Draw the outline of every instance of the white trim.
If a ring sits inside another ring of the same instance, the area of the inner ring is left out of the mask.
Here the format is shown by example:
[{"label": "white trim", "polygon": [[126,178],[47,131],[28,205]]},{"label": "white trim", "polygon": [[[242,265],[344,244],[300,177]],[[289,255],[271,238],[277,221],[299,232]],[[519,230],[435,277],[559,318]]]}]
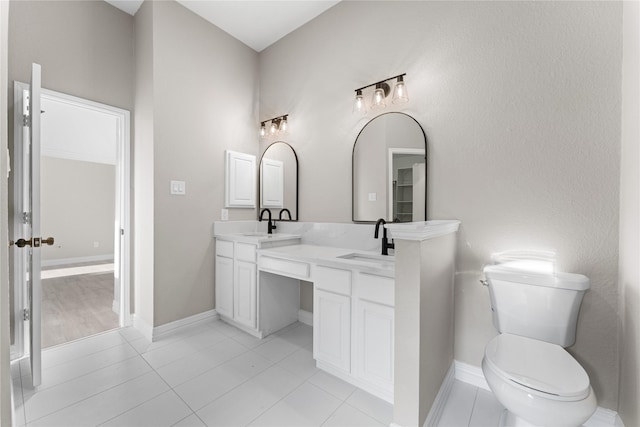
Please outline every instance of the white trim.
[{"label": "white trim", "polygon": [[491,391],[486,381],[483,373],[481,368],[460,361],[454,360],[455,379],[465,383],[470,384],[488,391]]},{"label": "white trim", "polygon": [[590,419],[586,421],[583,425],[585,427],[604,427],[602,426],[613,427],[622,425],[622,422],[618,416],[617,412],[607,409],[600,407],[598,407],[595,412]]},{"label": "white trim", "polygon": [[392,196],[393,194],[393,175],[394,171],[393,166],[393,154],[412,154],[425,156],[425,149],[413,148],[388,148],[387,169],[387,181],[388,185],[387,192],[387,218],[390,222],[394,220],[393,215],[393,205],[394,201]]},{"label": "white trim", "polygon": [[[491,391],[488,386],[481,368],[455,360],[454,362],[455,370],[455,379],[475,386],[481,388]],[[624,427],[624,426],[616,411],[614,411],[598,406],[595,412],[583,425],[585,427]]]},{"label": "white trim", "polygon": [[445,407],[455,380],[456,362],[454,361],[450,367],[443,381],[431,407],[431,408],[423,425],[425,427],[433,427],[438,426],[441,417]]},{"label": "white trim", "polygon": [[146,322],[146,321],[136,314],[132,314],[132,326],[142,334],[144,338],[151,342],[153,337],[153,327]]},{"label": "white trim", "polygon": [[81,257],[67,258],[44,260],[40,263],[44,267],[57,266],[81,263],[95,262],[110,261],[114,260],[114,254],[108,254],[106,255],[101,255]]},{"label": "white trim", "polygon": [[[120,327],[131,326],[130,299],[131,292],[130,275],[130,249],[131,245],[130,220],[130,188],[131,184],[130,171],[130,153],[131,149],[130,136],[130,112],[120,108],[46,89],[40,91],[43,96],[83,108],[97,110],[114,116],[117,120],[117,147],[116,184],[118,195],[116,202],[116,226],[114,230],[114,239],[117,245],[115,249],[116,253],[106,259],[114,259],[116,266],[116,278],[119,284]],[[22,139],[23,135],[22,118],[23,90],[29,90],[29,84],[16,81],[14,85],[14,158],[18,159],[22,154],[22,143],[17,141]],[[26,333],[22,322],[16,322],[14,344],[11,348],[11,359],[21,357],[25,352],[25,343],[23,338]],[[14,173],[14,196],[16,209],[20,205],[21,189],[23,185],[20,170],[22,166],[17,162]],[[26,297],[21,289],[14,293],[14,314],[16,319],[21,318],[22,309],[25,305]],[[21,274],[23,267],[21,257],[15,257],[13,284],[24,283],[25,278]],[[20,237],[20,224],[17,219],[21,217],[21,212],[14,212],[13,235]],[[91,262],[104,259],[83,258],[77,259],[67,259],[62,262]],[[41,264],[47,266],[60,265],[53,259]]]},{"label": "white trim", "polygon": [[303,310],[299,310],[298,315],[298,321],[301,323],[311,326],[313,326],[313,313],[309,311]]},{"label": "white trim", "polygon": [[177,332],[183,328],[199,323],[216,319],[218,316],[216,309],[212,309],[204,312],[181,319],[158,326],[153,328],[152,333],[152,341],[156,341],[161,338]]}]

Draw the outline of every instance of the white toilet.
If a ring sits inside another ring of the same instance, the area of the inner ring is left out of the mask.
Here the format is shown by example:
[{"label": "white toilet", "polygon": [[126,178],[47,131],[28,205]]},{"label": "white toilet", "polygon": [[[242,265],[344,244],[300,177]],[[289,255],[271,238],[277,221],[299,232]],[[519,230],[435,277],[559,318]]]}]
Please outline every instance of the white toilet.
[{"label": "white toilet", "polygon": [[488,384],[497,399],[506,409],[500,421],[500,426],[515,426],[574,427],[582,425],[596,410],[597,402],[586,371],[564,348],[574,344],[578,314],[584,293],[590,286],[589,279],[583,275],[563,273],[537,273],[514,268],[507,263],[484,267],[486,283],[489,287],[494,326],[501,333],[487,344],[482,364],[482,369]]}]

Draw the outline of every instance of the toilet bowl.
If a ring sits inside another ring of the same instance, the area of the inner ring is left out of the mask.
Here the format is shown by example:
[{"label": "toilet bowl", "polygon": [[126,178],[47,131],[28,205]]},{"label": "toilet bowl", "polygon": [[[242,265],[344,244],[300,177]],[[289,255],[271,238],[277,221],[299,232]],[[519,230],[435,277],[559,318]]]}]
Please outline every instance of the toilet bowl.
[{"label": "toilet bowl", "polygon": [[589,279],[582,275],[566,273],[542,273],[524,270],[507,264],[487,266],[484,270],[489,291],[494,325],[501,334],[489,341],[485,349],[482,368],[486,380],[495,397],[506,409],[500,421],[500,426],[521,427],[578,427],[590,418],[597,408],[597,402],[586,371],[564,348],[574,344],[578,314],[583,296],[590,286]]},{"label": "toilet bowl", "polygon": [[482,367],[485,377],[496,398],[506,409],[499,426],[522,427],[540,426],[551,427],[574,427],[582,425],[594,412],[597,406],[597,402],[589,381],[588,375],[579,363],[559,345],[510,334],[501,334],[490,341],[486,347]]}]

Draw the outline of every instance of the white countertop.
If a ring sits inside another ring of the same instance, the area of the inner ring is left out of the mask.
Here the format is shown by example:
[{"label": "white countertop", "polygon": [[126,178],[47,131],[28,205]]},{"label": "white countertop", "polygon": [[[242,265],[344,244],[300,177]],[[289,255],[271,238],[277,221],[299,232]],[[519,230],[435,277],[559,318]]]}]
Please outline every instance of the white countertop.
[{"label": "white countertop", "polygon": [[298,234],[277,234],[279,233],[270,234],[262,232],[238,232],[240,233],[215,234],[215,237],[220,239],[236,241],[246,243],[252,243],[258,245],[262,243],[300,239],[302,236]]},{"label": "white countertop", "polygon": [[[265,249],[260,249],[256,252],[261,256],[266,256],[288,260],[305,262],[338,268],[359,270],[359,271],[393,278],[395,275],[395,260],[393,256],[384,256],[376,252],[358,250],[324,246],[301,244]],[[351,254],[360,255],[359,259],[340,258]]]}]

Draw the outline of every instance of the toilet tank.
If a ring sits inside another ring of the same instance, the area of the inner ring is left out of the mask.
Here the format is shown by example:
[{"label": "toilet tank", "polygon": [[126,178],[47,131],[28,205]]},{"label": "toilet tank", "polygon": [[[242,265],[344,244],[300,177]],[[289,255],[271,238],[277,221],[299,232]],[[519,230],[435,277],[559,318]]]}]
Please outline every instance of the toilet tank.
[{"label": "toilet tank", "polygon": [[574,345],[578,314],[584,293],[590,286],[589,279],[584,275],[565,273],[539,273],[513,269],[507,264],[485,266],[484,273],[489,287],[493,324],[500,333],[509,333],[532,338],[566,347]]}]

